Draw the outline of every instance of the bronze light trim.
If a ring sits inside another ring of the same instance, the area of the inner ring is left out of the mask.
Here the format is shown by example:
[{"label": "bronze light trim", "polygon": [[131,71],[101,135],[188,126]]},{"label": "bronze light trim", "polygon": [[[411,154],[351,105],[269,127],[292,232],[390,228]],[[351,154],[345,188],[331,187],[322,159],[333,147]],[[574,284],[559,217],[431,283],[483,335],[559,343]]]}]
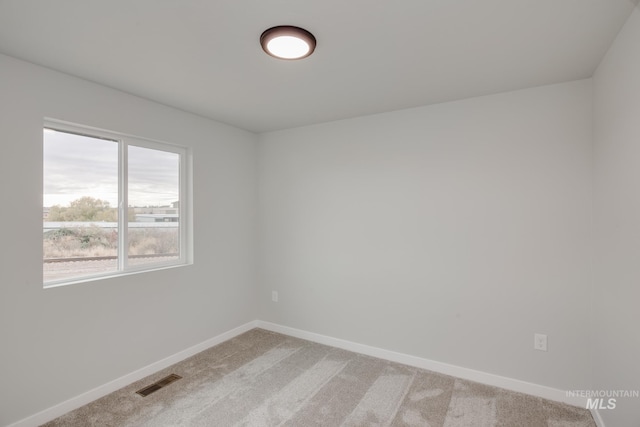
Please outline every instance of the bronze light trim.
[{"label": "bronze light trim", "polygon": [[[297,60],[305,58],[309,56],[314,52],[316,45],[316,39],[310,32],[302,28],[294,26],[284,25],[286,26],[277,26],[270,28],[263,32],[260,38],[260,42],[263,49],[267,54],[277,59],[290,60]],[[280,37],[285,37],[289,36],[301,40],[307,44],[309,48],[308,52],[300,56],[290,57],[280,56],[270,51],[268,47],[269,43],[274,39]]]}]

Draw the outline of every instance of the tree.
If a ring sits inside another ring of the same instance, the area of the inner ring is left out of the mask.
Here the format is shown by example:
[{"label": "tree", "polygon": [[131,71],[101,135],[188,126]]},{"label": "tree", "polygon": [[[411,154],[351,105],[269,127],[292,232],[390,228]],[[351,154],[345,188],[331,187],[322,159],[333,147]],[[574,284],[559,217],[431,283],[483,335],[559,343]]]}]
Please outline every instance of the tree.
[{"label": "tree", "polygon": [[111,208],[109,202],[93,198],[89,196],[85,196],[71,202],[69,207],[63,207],[59,205],[55,205],[50,208],[48,221],[81,221],[85,222],[90,221],[100,221],[113,222],[117,221],[117,209]]}]

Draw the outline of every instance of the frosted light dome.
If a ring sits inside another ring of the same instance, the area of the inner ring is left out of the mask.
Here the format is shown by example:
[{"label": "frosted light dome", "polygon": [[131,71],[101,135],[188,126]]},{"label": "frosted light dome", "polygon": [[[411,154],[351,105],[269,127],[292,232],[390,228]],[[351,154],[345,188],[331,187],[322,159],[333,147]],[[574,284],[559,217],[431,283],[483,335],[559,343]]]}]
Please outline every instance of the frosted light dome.
[{"label": "frosted light dome", "polygon": [[262,34],[260,39],[263,50],[268,54],[274,57],[282,59],[301,59],[306,57],[313,53],[316,43],[315,37],[310,33],[302,28],[291,26],[277,26],[267,30]]}]

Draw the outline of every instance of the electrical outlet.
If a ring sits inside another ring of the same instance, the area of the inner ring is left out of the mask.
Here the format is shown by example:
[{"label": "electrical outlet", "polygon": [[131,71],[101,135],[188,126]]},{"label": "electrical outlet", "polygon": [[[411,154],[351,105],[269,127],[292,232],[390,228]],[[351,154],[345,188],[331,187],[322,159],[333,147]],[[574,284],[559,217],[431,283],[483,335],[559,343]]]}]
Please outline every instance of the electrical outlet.
[{"label": "electrical outlet", "polygon": [[272,301],[274,302],[278,302],[278,292],[276,291],[272,291]]},{"label": "electrical outlet", "polygon": [[535,333],[534,336],[534,349],[536,350],[543,351],[547,351],[547,336],[548,335],[544,334]]}]

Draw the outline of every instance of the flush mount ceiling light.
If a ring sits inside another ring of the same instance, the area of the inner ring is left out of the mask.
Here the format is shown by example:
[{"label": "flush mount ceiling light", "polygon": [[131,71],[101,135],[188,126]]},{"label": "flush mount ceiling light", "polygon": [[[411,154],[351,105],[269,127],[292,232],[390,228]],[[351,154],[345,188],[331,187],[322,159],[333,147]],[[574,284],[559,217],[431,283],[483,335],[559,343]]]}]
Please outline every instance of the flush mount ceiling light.
[{"label": "flush mount ceiling light", "polygon": [[281,59],[288,59],[292,60],[305,58],[312,54],[316,45],[316,39],[311,33],[301,28],[293,26],[275,26],[263,32],[260,38],[261,45],[264,51],[271,56]]}]

